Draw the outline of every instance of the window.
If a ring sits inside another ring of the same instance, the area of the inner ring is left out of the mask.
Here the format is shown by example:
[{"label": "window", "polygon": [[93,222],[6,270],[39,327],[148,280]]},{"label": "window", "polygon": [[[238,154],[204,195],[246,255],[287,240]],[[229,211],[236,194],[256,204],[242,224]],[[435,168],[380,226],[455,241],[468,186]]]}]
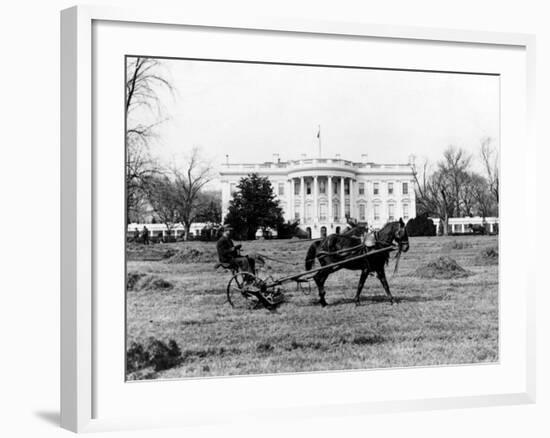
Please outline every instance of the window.
[{"label": "window", "polygon": [[380,220],[380,206],[379,204],[375,204],[374,207],[374,220],[376,221]]},{"label": "window", "polygon": [[312,217],[312,206],[311,204],[307,204],[306,207],[306,219],[307,221],[311,221]]},{"label": "window", "polygon": [[388,207],[388,220],[390,221],[394,221],[395,219],[395,208],[394,204],[389,204]]},{"label": "window", "polygon": [[364,195],[365,191],[365,184],[361,182],[361,183],[358,184],[358,191],[359,195]]},{"label": "window", "polygon": [[339,216],[340,206],[338,202],[335,202],[333,206],[333,217],[336,222],[339,218]]},{"label": "window", "polygon": [[296,181],[294,181],[294,195],[299,195],[300,193],[300,184]]},{"label": "window", "polygon": [[325,194],[326,192],[326,185],[324,181],[320,181],[319,184],[319,193],[321,194]]},{"label": "window", "polygon": [[306,184],[306,194],[309,195],[311,194],[311,184],[312,183],[308,182]]},{"label": "window", "polygon": [[236,188],[237,184],[235,183],[230,183],[230,194],[233,195],[235,194],[236,190]]},{"label": "window", "polygon": [[294,215],[295,219],[298,220],[300,219],[300,214],[297,210]]},{"label": "window", "polygon": [[361,221],[365,221],[366,217],[365,212],[365,204],[360,204],[359,207],[359,218]]},{"label": "window", "polygon": [[402,193],[405,195],[409,194],[408,193],[408,184],[407,182],[403,182],[402,185]]},{"label": "window", "polygon": [[378,195],[379,193],[379,184],[380,183],[377,182],[373,183],[373,193],[374,195]]},{"label": "window", "polygon": [[349,181],[346,183],[344,183],[344,189],[345,195],[349,195],[350,193],[350,185]]},{"label": "window", "polygon": [[393,182],[388,182],[388,194],[391,195],[393,194]]},{"label": "window", "polygon": [[408,204],[403,204],[403,218],[405,221],[408,220],[409,216],[409,208]]},{"label": "window", "polygon": [[336,181],[334,182],[333,183],[333,194],[336,194],[337,192],[337,190],[338,186]]},{"label": "window", "polygon": [[327,219],[327,204],[325,203],[321,203],[319,207],[320,211],[319,213],[319,217],[320,221],[326,221]]},{"label": "window", "polygon": [[349,217],[351,216],[350,205],[351,204],[347,203],[345,205],[345,214],[348,218]]},{"label": "window", "polygon": [[285,184],[281,182],[279,183],[278,184],[278,195],[280,196],[284,196],[284,186]]}]

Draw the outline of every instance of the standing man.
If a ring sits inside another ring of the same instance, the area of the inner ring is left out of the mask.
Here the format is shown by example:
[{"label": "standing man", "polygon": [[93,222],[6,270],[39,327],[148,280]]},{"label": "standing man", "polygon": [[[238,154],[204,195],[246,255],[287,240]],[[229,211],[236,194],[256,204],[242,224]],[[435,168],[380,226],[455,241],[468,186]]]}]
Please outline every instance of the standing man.
[{"label": "standing man", "polygon": [[142,233],[142,237],[143,243],[148,245],[150,243],[149,240],[149,232],[148,228],[144,225]]},{"label": "standing man", "polygon": [[255,263],[254,259],[248,257],[240,254],[241,245],[234,245],[234,244],[230,237],[233,228],[229,225],[224,225],[222,231],[222,235],[216,244],[219,260],[222,263],[227,263],[241,271],[249,272],[255,274]]}]

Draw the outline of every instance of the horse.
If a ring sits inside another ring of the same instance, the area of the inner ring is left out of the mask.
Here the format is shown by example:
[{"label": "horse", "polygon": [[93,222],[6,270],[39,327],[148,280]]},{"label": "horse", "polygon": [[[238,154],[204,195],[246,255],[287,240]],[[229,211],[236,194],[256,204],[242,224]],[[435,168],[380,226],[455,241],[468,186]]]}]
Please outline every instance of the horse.
[{"label": "horse", "polygon": [[[307,252],[305,263],[306,270],[311,270],[316,258],[322,267],[351,257],[366,253],[370,250],[375,250],[390,247],[395,241],[398,250],[397,261],[402,252],[407,252],[409,248],[408,235],[403,221],[399,218],[399,221],[389,222],[379,231],[375,233],[375,246],[369,248],[364,244],[367,234],[367,228],[363,226],[357,226],[342,234],[332,234],[322,240],[313,242]],[[366,280],[369,274],[375,271],[392,305],[394,301],[385,274],[385,267],[389,260],[389,251],[383,251],[364,258],[351,261],[338,266],[318,271],[313,277],[319,291],[320,303],[323,307],[327,305],[325,298],[326,292],[324,286],[326,280],[330,274],[341,269],[360,270],[361,274],[355,298],[356,305],[360,305],[360,295]]]}]

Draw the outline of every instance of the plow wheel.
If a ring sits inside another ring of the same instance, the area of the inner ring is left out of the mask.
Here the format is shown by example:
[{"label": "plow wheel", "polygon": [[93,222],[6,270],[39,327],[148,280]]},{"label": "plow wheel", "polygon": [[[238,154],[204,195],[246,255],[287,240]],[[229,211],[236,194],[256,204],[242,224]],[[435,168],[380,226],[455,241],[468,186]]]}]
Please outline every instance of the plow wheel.
[{"label": "plow wheel", "polygon": [[254,308],[261,305],[269,309],[273,307],[277,302],[274,298],[274,294],[272,290],[267,290],[265,281],[248,272],[239,272],[230,279],[227,288],[227,299],[231,306],[235,308]]}]

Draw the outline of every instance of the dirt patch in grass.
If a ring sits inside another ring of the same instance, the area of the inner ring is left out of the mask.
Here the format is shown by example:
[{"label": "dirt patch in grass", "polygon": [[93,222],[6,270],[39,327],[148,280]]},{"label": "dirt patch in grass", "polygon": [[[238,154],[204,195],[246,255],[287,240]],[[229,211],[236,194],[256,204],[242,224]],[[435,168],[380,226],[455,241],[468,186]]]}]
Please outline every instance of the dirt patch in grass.
[{"label": "dirt patch in grass", "polygon": [[126,286],[127,290],[134,290],[137,284],[146,274],[134,271],[132,271],[127,273],[127,281]]},{"label": "dirt patch in grass", "polygon": [[443,247],[445,248],[443,249],[450,250],[460,250],[472,247],[472,243],[467,241],[458,240],[454,240]]},{"label": "dirt patch in grass", "polygon": [[415,271],[414,275],[419,278],[438,279],[448,279],[469,277],[468,276],[472,274],[459,265],[455,260],[450,257],[442,256],[420,267]]},{"label": "dirt patch in grass", "polygon": [[128,261],[159,261],[167,259],[173,256],[177,253],[176,249],[168,247],[162,244],[153,244],[149,245],[128,243],[126,252]]},{"label": "dirt patch in grass", "polygon": [[142,290],[154,291],[163,290],[170,290],[174,288],[174,284],[166,280],[163,278],[156,275],[149,275],[142,273],[132,271],[127,274],[127,290],[141,291]]},{"label": "dirt patch in grass", "polygon": [[491,248],[486,248],[480,252],[476,258],[476,263],[483,265],[497,265],[499,260],[499,254],[498,247],[489,247]]},{"label": "dirt patch in grass", "polygon": [[381,336],[377,334],[370,334],[372,335],[360,336],[353,337],[352,344],[359,345],[374,345],[383,343],[385,341],[384,337]]},{"label": "dirt patch in grass", "polygon": [[137,342],[132,342],[127,352],[126,359],[127,372],[131,374],[140,371],[140,378],[145,370],[149,370],[145,373],[150,374],[150,369],[157,372],[171,368],[179,364],[182,359],[181,350],[175,341],[171,339],[166,343],[151,336],[145,344]]},{"label": "dirt patch in grass", "polygon": [[176,252],[170,257],[166,259],[166,262],[171,264],[180,263],[199,263],[210,262],[215,263],[217,260],[217,256],[213,248],[183,248]]}]

